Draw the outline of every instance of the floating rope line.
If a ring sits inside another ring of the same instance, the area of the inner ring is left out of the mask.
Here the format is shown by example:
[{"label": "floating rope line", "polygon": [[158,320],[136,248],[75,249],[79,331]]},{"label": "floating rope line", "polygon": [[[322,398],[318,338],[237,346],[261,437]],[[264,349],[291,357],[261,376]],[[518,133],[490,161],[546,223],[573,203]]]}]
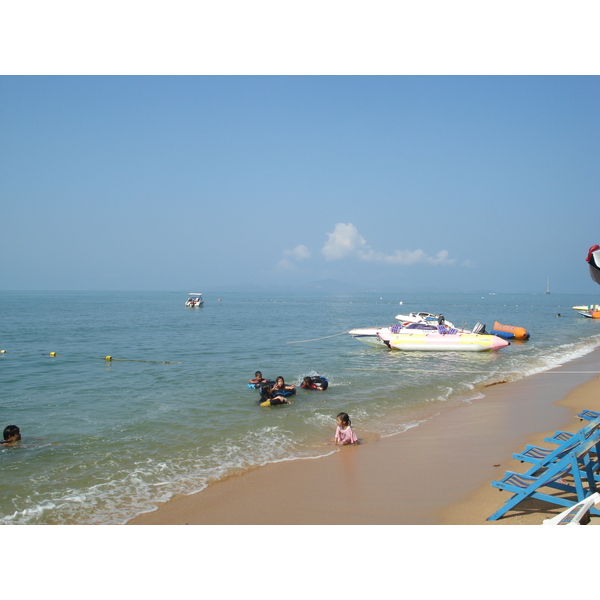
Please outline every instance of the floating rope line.
[{"label": "floating rope line", "polygon": [[[97,356],[91,357],[89,355],[77,354],[68,355],[59,354],[53,351],[47,355],[53,358],[60,357],[71,358],[75,357],[82,358],[91,358],[103,360],[110,362],[112,361],[129,362],[141,362],[145,363],[166,364],[183,364],[180,362],[151,360],[131,359],[113,358],[112,356],[98,357]],[[6,350],[0,350],[0,354],[6,354]],[[21,356],[26,353],[18,352],[17,355]]]},{"label": "floating rope line", "polygon": [[285,343],[290,344],[291,344],[308,342],[331,338],[336,336],[343,335],[347,333],[347,331],[345,331],[340,333],[313,339],[297,341],[289,341]]},{"label": "floating rope line", "polygon": [[94,358],[104,360],[110,362],[117,362],[115,361],[124,362],[141,362],[145,363],[166,364],[181,364],[180,362],[164,361],[143,360],[135,359],[126,359],[114,358],[111,356],[107,356],[105,357],[92,357]]}]

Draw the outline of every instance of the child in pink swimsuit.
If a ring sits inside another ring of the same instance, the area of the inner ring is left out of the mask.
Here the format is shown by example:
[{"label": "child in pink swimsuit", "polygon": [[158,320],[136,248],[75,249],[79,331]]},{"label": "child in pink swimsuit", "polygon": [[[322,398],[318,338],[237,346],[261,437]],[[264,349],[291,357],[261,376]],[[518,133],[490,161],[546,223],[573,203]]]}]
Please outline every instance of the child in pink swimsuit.
[{"label": "child in pink swimsuit", "polygon": [[351,422],[347,413],[339,413],[337,416],[337,428],[335,434],[334,443],[337,445],[358,445],[358,439],[351,427]]}]

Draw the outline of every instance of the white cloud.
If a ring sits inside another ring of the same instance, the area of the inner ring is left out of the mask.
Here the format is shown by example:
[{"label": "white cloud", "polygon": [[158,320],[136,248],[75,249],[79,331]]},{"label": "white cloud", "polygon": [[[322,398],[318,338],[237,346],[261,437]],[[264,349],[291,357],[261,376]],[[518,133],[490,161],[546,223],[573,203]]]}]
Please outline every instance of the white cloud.
[{"label": "white cloud", "polygon": [[365,262],[377,262],[386,264],[399,265],[427,264],[439,266],[448,266],[456,264],[456,259],[449,259],[447,250],[442,250],[433,256],[429,256],[422,250],[396,250],[393,254],[389,255],[372,250],[353,224],[337,223],[333,233],[328,233],[328,239],[321,251],[327,260],[337,260],[347,257],[354,257]]},{"label": "white cloud", "polygon": [[276,270],[281,272],[282,271],[292,271],[297,269],[296,265],[290,261],[286,259],[281,259],[276,265]]},{"label": "white cloud", "polygon": [[283,250],[283,257],[276,265],[276,270],[280,272],[297,270],[298,268],[294,261],[300,261],[305,260],[311,257],[311,252],[305,245],[299,245],[291,250]]},{"label": "white cloud", "polygon": [[306,246],[302,245],[298,245],[292,250],[284,250],[284,256],[288,256],[298,261],[303,260],[310,258],[311,254],[310,250]]},{"label": "white cloud", "polygon": [[383,256],[380,260],[383,262],[390,264],[395,264],[410,265],[420,263],[435,265],[449,266],[455,264],[457,260],[448,258],[448,251],[443,250],[432,256],[427,255],[424,251],[419,249],[412,251],[402,251],[396,250],[393,255]]},{"label": "white cloud", "polygon": [[351,224],[338,223],[335,228],[333,233],[328,233],[329,238],[322,250],[323,254],[327,260],[337,260],[356,253],[363,248],[368,248],[366,241],[359,234],[355,226]]}]

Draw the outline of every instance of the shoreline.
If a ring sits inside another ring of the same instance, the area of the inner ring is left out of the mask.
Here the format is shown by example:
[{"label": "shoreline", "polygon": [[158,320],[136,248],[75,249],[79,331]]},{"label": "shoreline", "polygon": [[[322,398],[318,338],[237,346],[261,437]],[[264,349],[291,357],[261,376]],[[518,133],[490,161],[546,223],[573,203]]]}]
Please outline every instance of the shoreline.
[{"label": "shoreline", "polygon": [[515,381],[490,386],[482,390],[484,397],[466,405],[450,409],[403,433],[355,447],[341,447],[337,453],[315,459],[303,459],[269,464],[215,483],[197,494],[176,496],[153,511],[134,517],[126,524],[288,525],[299,524],[312,525],[541,524],[543,519],[560,512],[560,507],[528,500],[526,510],[519,506],[497,522],[489,522],[485,519],[498,509],[509,496],[489,485],[492,480],[501,478],[506,470],[524,471],[524,465],[510,457],[529,443],[544,445],[543,438],[558,429],[574,431],[585,425],[574,416],[583,409],[600,410],[600,348],[556,368]]}]

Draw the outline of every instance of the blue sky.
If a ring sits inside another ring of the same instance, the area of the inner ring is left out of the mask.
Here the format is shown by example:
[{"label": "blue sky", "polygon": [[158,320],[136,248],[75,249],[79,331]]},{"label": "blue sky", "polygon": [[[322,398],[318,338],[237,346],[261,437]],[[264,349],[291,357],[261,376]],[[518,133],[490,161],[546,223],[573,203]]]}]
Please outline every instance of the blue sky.
[{"label": "blue sky", "polygon": [[584,262],[589,246],[599,242],[600,82],[598,76],[122,76],[1,76],[0,87],[0,290],[148,290],[199,291],[251,284],[303,286],[327,278],[353,286],[385,290],[543,292],[550,277],[553,292],[598,292]]}]

